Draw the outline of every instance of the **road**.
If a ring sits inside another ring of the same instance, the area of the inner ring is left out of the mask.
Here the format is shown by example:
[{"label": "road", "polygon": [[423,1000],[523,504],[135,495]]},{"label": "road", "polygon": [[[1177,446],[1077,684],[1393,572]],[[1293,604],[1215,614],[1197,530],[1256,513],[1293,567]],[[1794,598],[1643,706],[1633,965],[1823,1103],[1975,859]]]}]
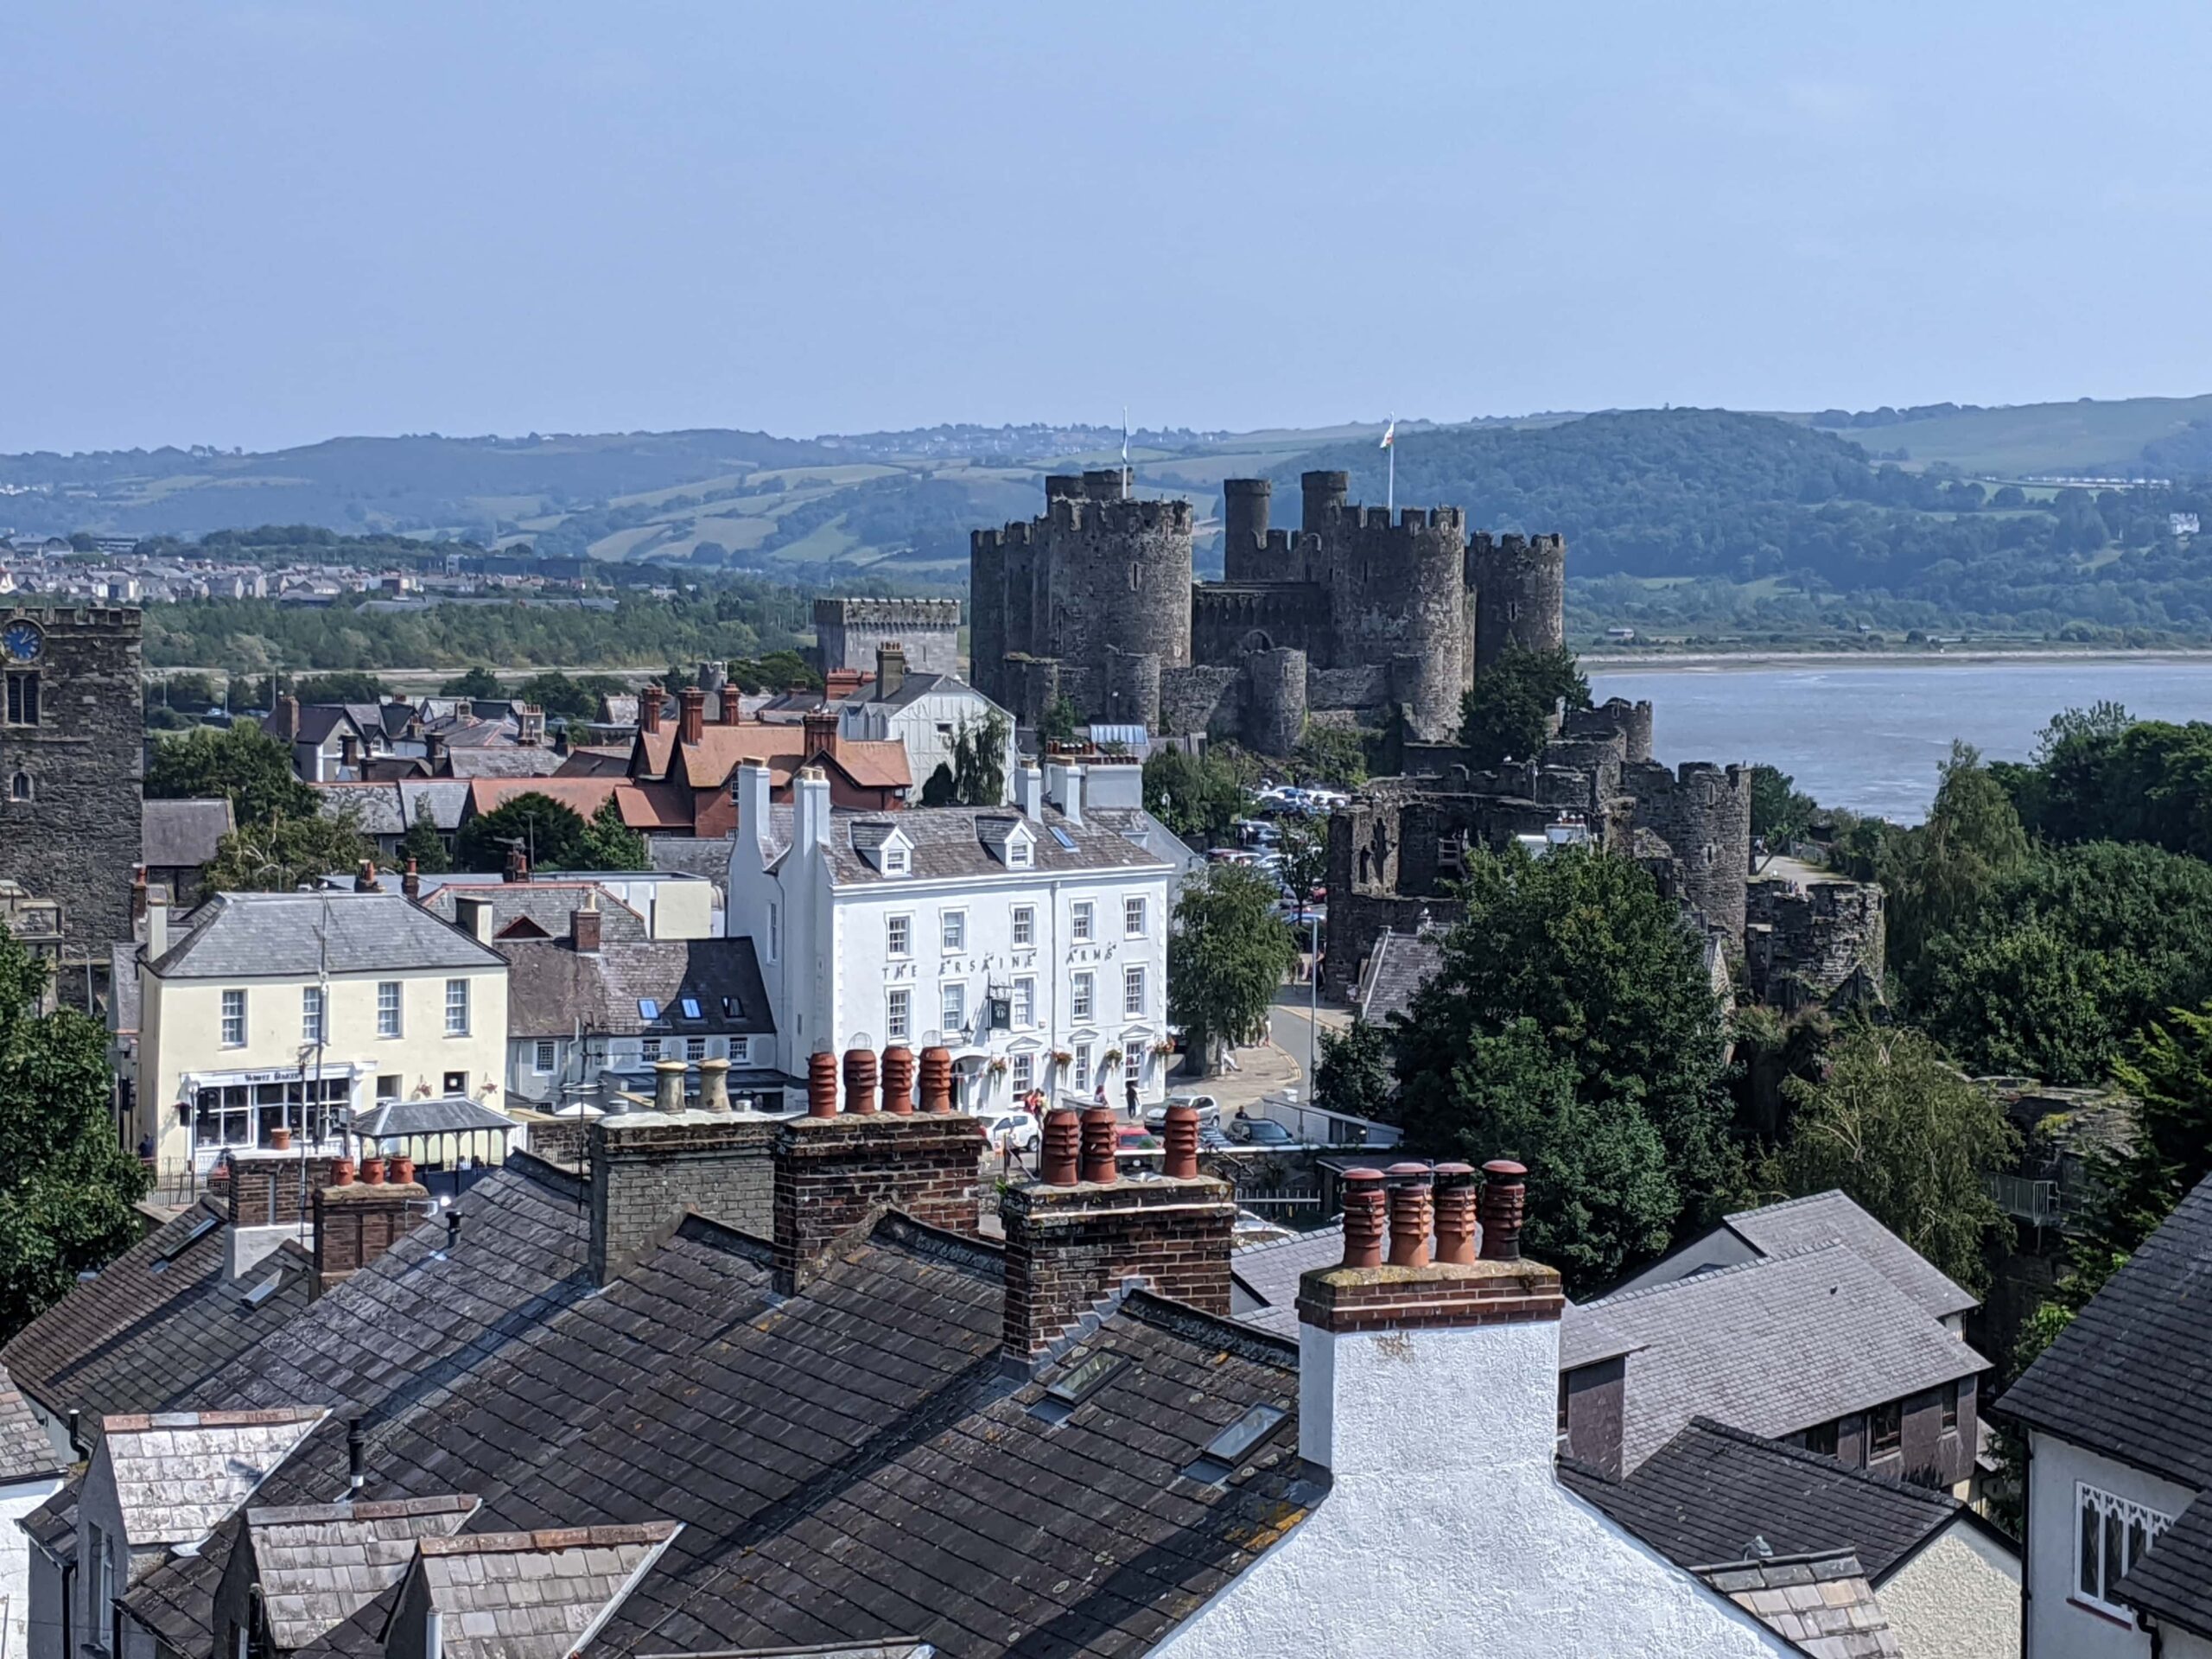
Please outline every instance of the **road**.
[{"label": "road", "polygon": [[[1310,1033],[1308,1011],[1311,987],[1294,984],[1283,987],[1269,1015],[1270,1040],[1295,1061],[1306,1087],[1301,1097],[1310,1097],[1309,1053],[1318,1055],[1318,1036]],[[1350,1011],[1322,1002],[1318,1010],[1319,1027],[1322,1032],[1341,1030],[1350,1023]]]}]

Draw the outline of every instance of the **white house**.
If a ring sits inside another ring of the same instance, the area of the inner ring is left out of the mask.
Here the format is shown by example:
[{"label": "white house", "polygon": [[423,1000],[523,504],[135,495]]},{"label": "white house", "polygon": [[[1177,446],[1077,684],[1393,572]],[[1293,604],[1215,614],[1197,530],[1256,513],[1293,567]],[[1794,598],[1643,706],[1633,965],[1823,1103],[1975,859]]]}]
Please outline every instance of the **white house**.
[{"label": "white house", "polygon": [[906,750],[918,800],[923,786],[940,765],[951,768],[954,745],[963,732],[973,730],[980,735],[995,719],[1002,734],[1002,762],[1010,795],[1019,763],[1012,715],[982,693],[950,674],[906,671],[904,652],[896,646],[880,646],[877,654],[878,671],[873,683],[864,683],[864,692],[838,706],[839,735],[847,739],[899,741]]},{"label": "white house", "polygon": [[2212,1505],[2203,1495],[2212,1485],[2212,1313],[2202,1291],[2212,1269],[2212,1179],[2200,1184],[2001,1398],[1994,1409],[2022,1432],[2028,1446],[2023,1619],[2024,1652],[2032,1659],[2200,1659],[2212,1655]]},{"label": "white house", "polygon": [[739,772],[740,823],[728,868],[728,931],[753,938],[789,1069],[811,1052],[943,1045],[952,1050],[963,1109],[1006,1103],[1034,1087],[1088,1099],[1102,1086],[1113,1103],[1159,1099],[1166,1070],[1168,867],[1136,839],[1084,817],[1083,767],[1055,766],[1056,807],[1046,804],[1046,780],[1034,766],[1015,773],[1017,805],[1002,809],[938,808],[877,813],[831,812],[827,779],[815,767],[798,773],[791,806],[771,805],[767,769],[747,764]]},{"label": "white house", "polygon": [[507,1060],[507,961],[489,944],[490,905],[463,897],[461,925],[449,925],[397,893],[217,893],[174,930],[166,906],[152,906],[137,965],[140,1007],[133,1141],[150,1141],[164,1176],[188,1166],[203,1173],[226,1152],[296,1146],[337,1150],[346,1114],[396,1099],[466,1096],[497,1108]]}]

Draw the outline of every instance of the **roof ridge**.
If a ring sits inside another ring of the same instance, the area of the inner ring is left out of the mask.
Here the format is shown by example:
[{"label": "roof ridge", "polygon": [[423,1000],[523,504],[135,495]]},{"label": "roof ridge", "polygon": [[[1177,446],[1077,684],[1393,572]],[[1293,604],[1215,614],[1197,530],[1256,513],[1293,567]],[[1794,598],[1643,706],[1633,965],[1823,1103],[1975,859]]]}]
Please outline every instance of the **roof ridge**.
[{"label": "roof ridge", "polygon": [[1758,1434],[1700,1414],[1693,1416],[1676,1436],[1697,1430],[1758,1449],[1783,1455],[1790,1460],[1818,1468],[1823,1472],[1844,1474],[1859,1482],[1927,1503],[1950,1514],[1967,1507],[1951,1494],[1929,1488],[1871,1469],[1850,1465],[1835,1458],[1783,1441]]},{"label": "roof ridge", "polygon": [[581,1548],[600,1548],[629,1544],[658,1544],[675,1535],[681,1523],[658,1519],[652,1522],[459,1535],[420,1540],[417,1548],[424,1556],[453,1556],[481,1554],[543,1553]]},{"label": "roof ridge", "polygon": [[1217,1314],[1141,1286],[1128,1291],[1116,1312],[1128,1313],[1155,1327],[1219,1346],[1255,1363],[1297,1370],[1300,1344],[1297,1338],[1277,1336],[1246,1324],[1229,1314]]},{"label": "roof ridge", "polygon": [[1739,1219],[1810,1205],[1817,1201],[1839,1198],[1867,1213],[1840,1187],[1832,1187],[1818,1192],[1794,1197],[1726,1213],[1722,1217],[1723,1223],[1732,1225]]}]

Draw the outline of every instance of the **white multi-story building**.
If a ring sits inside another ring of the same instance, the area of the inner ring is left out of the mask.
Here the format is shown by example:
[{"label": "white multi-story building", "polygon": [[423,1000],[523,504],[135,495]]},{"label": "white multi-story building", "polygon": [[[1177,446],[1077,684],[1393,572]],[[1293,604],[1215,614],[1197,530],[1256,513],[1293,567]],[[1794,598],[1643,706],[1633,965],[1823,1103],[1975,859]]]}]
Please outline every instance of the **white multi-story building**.
[{"label": "white multi-story building", "polygon": [[740,826],[731,857],[728,899],[728,931],[753,938],[790,1067],[798,1071],[811,1052],[942,1045],[952,1050],[963,1109],[1006,1103],[1033,1088],[1088,1100],[1103,1086],[1111,1103],[1159,1099],[1166,1067],[1166,949],[1169,868],[1138,839],[1084,817],[1084,768],[1056,766],[1048,806],[1046,780],[1034,766],[1016,772],[1014,807],[832,813],[826,779],[816,768],[799,773],[791,805],[771,805],[767,770],[749,765],[739,771]]}]

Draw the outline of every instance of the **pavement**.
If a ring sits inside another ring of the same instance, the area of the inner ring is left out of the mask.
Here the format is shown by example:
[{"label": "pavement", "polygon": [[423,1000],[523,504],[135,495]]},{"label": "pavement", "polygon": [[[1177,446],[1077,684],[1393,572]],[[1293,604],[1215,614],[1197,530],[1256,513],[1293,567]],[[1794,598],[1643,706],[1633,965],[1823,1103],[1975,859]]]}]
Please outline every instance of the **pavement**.
[{"label": "pavement", "polygon": [[[1285,984],[1270,1013],[1267,1041],[1235,1050],[1236,1070],[1225,1070],[1211,1079],[1173,1075],[1167,1080],[1170,1092],[1210,1093],[1229,1111],[1287,1088],[1297,1088],[1300,1100],[1310,1098],[1307,1072],[1310,1031],[1307,985]],[[1342,1029],[1351,1022],[1350,1011],[1323,1003],[1317,1012],[1320,1031]]]}]

